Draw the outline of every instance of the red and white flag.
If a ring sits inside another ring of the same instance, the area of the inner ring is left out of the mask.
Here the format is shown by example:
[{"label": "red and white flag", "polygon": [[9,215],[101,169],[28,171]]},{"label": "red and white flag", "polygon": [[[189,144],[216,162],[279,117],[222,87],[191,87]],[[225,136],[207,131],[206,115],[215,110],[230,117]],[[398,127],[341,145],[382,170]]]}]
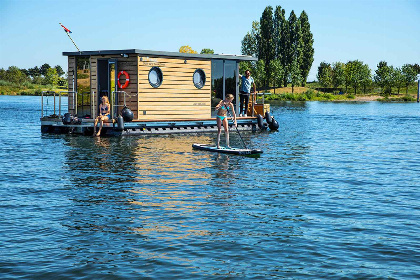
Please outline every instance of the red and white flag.
[{"label": "red and white flag", "polygon": [[70,30],[60,23],[60,24],[63,28],[66,33],[72,33]]}]

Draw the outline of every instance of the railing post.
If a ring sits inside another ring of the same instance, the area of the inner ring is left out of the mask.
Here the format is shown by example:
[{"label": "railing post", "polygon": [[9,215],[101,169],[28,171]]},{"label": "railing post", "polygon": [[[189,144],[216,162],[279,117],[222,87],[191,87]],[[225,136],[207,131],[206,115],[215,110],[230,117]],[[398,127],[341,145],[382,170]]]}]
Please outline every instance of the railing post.
[{"label": "railing post", "polygon": [[418,84],[417,99],[417,103],[419,103],[420,95],[420,79],[418,80]]},{"label": "railing post", "polygon": [[59,116],[61,116],[61,92],[59,92]]},{"label": "railing post", "polygon": [[54,115],[56,115],[56,93],[57,92],[53,91],[54,95]]},{"label": "railing post", "polygon": [[41,118],[44,116],[43,111],[43,90],[41,93]]}]

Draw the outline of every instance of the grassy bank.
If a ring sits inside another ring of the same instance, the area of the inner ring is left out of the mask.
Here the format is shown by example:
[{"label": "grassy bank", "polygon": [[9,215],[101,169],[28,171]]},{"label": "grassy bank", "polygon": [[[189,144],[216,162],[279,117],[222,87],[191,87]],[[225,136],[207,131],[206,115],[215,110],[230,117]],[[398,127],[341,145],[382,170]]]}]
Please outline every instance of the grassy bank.
[{"label": "grassy bank", "polygon": [[291,87],[274,88],[263,91],[272,93],[264,98],[267,100],[292,101],[370,101],[393,102],[415,102],[417,99],[417,84],[411,85],[408,89],[408,93],[405,93],[405,88],[398,93],[397,89],[393,89],[391,94],[383,95],[380,88],[369,88],[367,93],[358,92],[354,95],[354,89],[349,88],[346,94],[344,89],[320,88],[317,83],[311,83],[304,87],[294,87],[293,92]]},{"label": "grassy bank", "polygon": [[27,95],[40,96],[43,90],[44,91],[54,91],[58,93],[60,91],[67,90],[67,88],[63,89],[62,87],[47,85],[34,84],[27,82],[25,82],[19,85],[20,84],[15,84],[7,81],[1,80],[0,81],[0,95]]}]

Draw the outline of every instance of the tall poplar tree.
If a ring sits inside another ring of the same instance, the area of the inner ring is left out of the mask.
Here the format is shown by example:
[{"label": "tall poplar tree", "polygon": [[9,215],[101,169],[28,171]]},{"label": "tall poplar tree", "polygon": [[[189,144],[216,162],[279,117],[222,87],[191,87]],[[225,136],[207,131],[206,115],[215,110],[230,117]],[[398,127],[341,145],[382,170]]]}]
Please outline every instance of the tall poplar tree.
[{"label": "tall poplar tree", "polygon": [[287,86],[287,82],[289,74],[288,59],[288,51],[287,51],[290,45],[290,40],[289,23],[286,19],[283,13],[282,25],[281,23],[280,30],[280,34],[281,38],[280,45],[280,50],[282,53],[280,60],[282,65],[283,71],[283,84],[286,88]]},{"label": "tall poplar tree", "polygon": [[242,41],[241,47],[241,51],[243,55],[258,57],[259,53],[258,43],[260,35],[260,23],[257,21],[253,21],[252,24],[252,28],[250,32],[247,32]]},{"label": "tall poplar tree", "polygon": [[286,67],[288,74],[288,78],[290,78],[291,68],[294,58],[295,58],[296,48],[295,42],[297,41],[297,37],[298,35],[296,31],[297,23],[297,18],[293,10],[292,10],[288,19],[288,29],[289,36],[287,44],[285,51],[286,57]]},{"label": "tall poplar tree", "polygon": [[292,91],[294,86],[298,86],[301,82],[302,78],[300,74],[300,68],[302,57],[302,52],[303,46],[302,35],[300,25],[300,23],[293,10],[292,11],[289,18],[289,31],[290,37],[289,46],[287,50],[288,62],[289,81],[292,83]]},{"label": "tall poplar tree", "polygon": [[[313,62],[314,49],[313,48],[313,37],[311,32],[307,14],[303,11],[298,19],[293,10],[287,20],[285,16],[285,10],[277,5],[273,15],[273,8],[267,5],[259,21],[252,22],[252,30],[243,37],[241,48],[242,54],[254,56],[264,63],[265,79],[262,84],[269,87],[270,80],[273,82],[272,67],[280,62],[282,76],[280,81],[285,87],[292,78],[291,70],[293,70],[293,82],[296,87],[301,84],[305,85],[310,70]],[[279,60],[275,64],[271,63],[274,60]],[[277,70],[276,81],[279,82]],[[298,76],[300,80],[296,83]]]},{"label": "tall poplar tree", "polygon": [[[274,34],[273,13],[273,9],[271,6],[267,6],[264,11],[260,20],[260,35],[258,43],[258,47],[259,53],[258,58],[264,61],[266,74],[269,77],[271,76],[271,71],[269,65],[270,65],[270,61],[274,59],[275,51],[274,53],[275,48],[274,39]],[[265,78],[264,86],[269,86],[268,82],[269,78]]]},{"label": "tall poplar tree", "polygon": [[280,7],[282,6],[276,6],[276,8],[274,14],[274,20],[273,25],[274,23],[274,34],[275,54],[275,59],[281,61],[283,55],[284,47],[282,44],[283,39],[282,36],[282,28],[285,22],[285,10]]},{"label": "tall poplar tree", "polygon": [[300,66],[300,71],[302,79],[302,86],[306,86],[306,81],[314,59],[314,52],[313,43],[314,41],[313,36],[310,30],[310,26],[308,16],[304,10],[301,14],[299,19],[302,35],[303,46],[301,63]]}]

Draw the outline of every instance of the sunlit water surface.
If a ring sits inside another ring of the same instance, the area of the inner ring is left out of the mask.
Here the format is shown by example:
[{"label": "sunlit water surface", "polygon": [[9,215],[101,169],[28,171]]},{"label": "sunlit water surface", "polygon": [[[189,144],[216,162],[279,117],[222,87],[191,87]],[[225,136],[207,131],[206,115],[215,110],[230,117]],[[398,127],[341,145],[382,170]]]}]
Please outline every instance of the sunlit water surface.
[{"label": "sunlit water surface", "polygon": [[[273,114],[281,125],[278,132],[242,133],[247,145],[265,150],[260,159],[192,151],[192,143],[212,143],[215,135],[191,135],[107,138],[61,135],[41,135],[40,130],[40,97],[0,97],[0,219],[0,278],[51,279],[161,279],[170,278],[189,279],[251,278],[268,279],[420,279],[420,206],[419,202],[420,146],[420,105],[416,103],[405,104],[361,103],[280,103],[272,106]],[[240,146],[241,142],[235,131],[231,131],[233,145]]]}]

